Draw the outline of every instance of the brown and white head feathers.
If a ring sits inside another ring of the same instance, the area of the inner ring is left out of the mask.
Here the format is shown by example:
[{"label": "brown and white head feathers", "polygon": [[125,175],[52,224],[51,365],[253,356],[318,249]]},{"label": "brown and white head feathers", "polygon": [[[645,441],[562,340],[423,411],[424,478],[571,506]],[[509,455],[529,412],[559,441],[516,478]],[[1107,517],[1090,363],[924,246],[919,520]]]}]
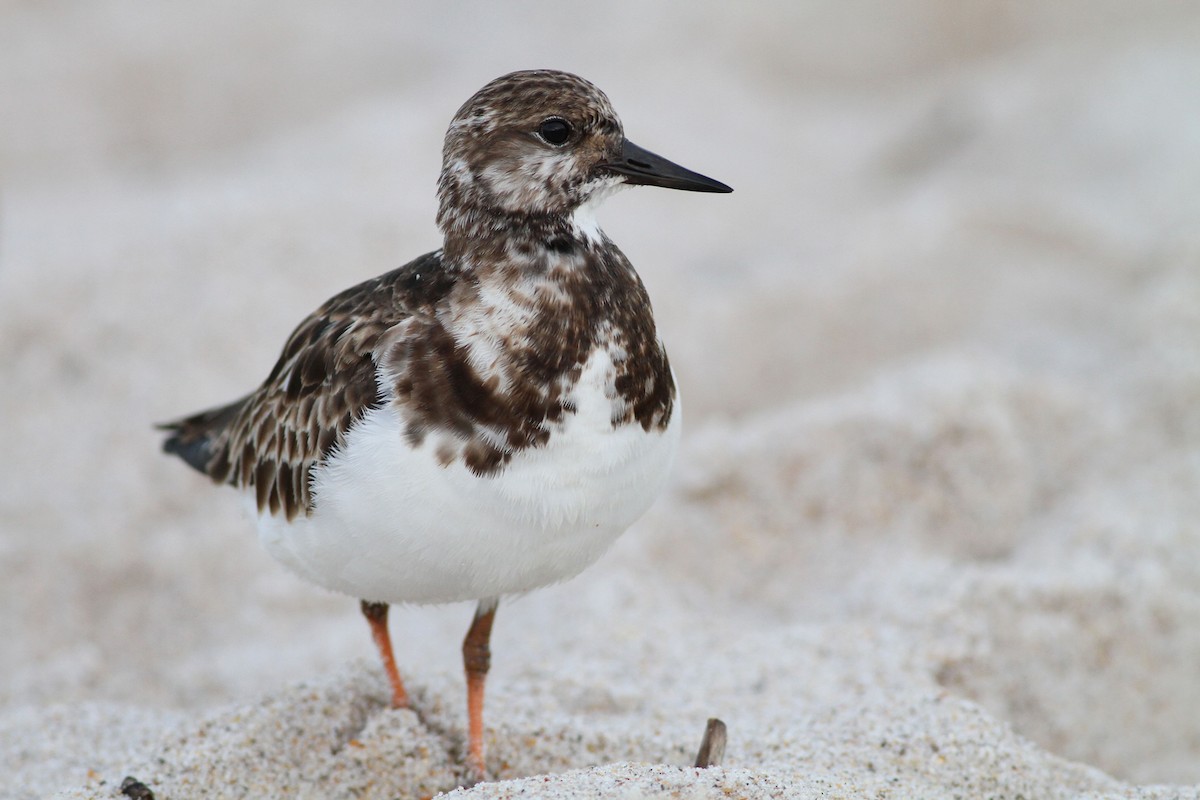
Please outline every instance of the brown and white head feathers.
[{"label": "brown and white head feathers", "polygon": [[[478,235],[511,227],[558,227],[566,223],[573,212],[599,193],[606,193],[621,183],[620,178],[600,168],[605,162],[619,156],[624,138],[622,125],[607,96],[590,82],[571,74],[552,70],[529,70],[507,74],[488,83],[460,108],[446,132],[440,180],[438,223],[448,240],[458,235]],[[550,120],[561,120],[569,131],[565,141],[555,142],[542,135],[542,126]]]}]

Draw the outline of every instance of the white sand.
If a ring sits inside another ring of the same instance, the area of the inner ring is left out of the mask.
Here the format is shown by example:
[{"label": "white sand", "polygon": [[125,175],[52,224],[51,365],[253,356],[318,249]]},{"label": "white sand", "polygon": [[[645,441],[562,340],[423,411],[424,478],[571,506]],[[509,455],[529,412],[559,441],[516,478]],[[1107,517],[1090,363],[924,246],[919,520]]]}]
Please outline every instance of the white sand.
[{"label": "white sand", "polygon": [[[576,580],[500,608],[487,710],[490,767],[502,781],[459,793],[465,797],[1200,797],[1200,399],[1200,13],[1167,2],[676,4],[523,4],[516,10],[298,3],[136,5],[6,3],[0,11],[0,671],[0,797],[111,797],[127,774],[166,797],[424,797],[458,785],[465,710],[458,651],[470,608],[398,609],[391,625],[420,714],[384,709],[385,686],[355,602],[308,587],[262,554],[236,499],[159,454],[151,423],[233,398],[262,378],[291,326],[332,292],[436,247],[433,192],[444,125],[468,94],[497,74],[533,65],[574,69],[608,90],[635,141],[736,187],[728,198],[642,190],[611,200],[602,218],[649,284],[685,395],[688,431],[671,491],[602,562]],[[722,768],[690,768],[707,716],[727,722],[731,741]]]}]

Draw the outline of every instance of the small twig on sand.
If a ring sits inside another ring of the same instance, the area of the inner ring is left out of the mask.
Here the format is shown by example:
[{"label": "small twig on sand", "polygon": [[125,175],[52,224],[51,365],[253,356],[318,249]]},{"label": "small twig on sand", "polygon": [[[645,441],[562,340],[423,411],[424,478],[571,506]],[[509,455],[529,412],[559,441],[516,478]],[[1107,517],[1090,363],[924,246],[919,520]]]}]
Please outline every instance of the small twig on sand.
[{"label": "small twig on sand", "polygon": [[121,793],[132,800],[156,800],[153,792],[144,784],[132,776],[128,776],[122,782],[120,789]]},{"label": "small twig on sand", "polygon": [[724,756],[727,739],[727,729],[724,722],[716,718],[710,718],[707,723],[695,764],[696,768],[705,768],[719,765]]}]

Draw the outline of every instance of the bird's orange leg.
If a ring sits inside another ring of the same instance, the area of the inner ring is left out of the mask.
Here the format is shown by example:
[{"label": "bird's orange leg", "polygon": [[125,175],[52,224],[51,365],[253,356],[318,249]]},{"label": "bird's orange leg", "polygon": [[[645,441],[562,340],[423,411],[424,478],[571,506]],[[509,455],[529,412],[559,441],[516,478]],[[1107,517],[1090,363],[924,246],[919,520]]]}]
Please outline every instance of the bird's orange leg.
[{"label": "bird's orange leg", "polygon": [[463,654],[467,688],[467,701],[469,722],[467,764],[472,779],[476,782],[486,780],[483,740],[483,713],[485,680],[490,664],[490,652],[489,643],[496,607],[495,601],[486,600],[480,602],[472,624],[463,642]]},{"label": "bird's orange leg", "polygon": [[404,708],[408,706],[408,697],[395,662],[387,622],[389,604],[362,600],[361,610],[370,625],[373,638],[381,657],[392,691],[392,708]]}]

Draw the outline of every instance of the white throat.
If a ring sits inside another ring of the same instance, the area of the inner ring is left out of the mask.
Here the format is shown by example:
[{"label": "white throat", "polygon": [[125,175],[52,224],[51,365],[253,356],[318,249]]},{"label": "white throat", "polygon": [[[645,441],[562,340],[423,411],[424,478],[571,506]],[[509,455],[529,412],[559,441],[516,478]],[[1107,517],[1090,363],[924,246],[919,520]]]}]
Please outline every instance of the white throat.
[{"label": "white throat", "polygon": [[588,242],[598,244],[602,242],[605,237],[596,217],[596,211],[601,203],[626,185],[619,177],[603,178],[590,193],[587,200],[575,209],[571,215],[571,224],[575,233]]}]

